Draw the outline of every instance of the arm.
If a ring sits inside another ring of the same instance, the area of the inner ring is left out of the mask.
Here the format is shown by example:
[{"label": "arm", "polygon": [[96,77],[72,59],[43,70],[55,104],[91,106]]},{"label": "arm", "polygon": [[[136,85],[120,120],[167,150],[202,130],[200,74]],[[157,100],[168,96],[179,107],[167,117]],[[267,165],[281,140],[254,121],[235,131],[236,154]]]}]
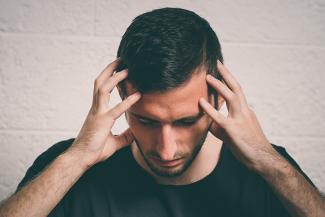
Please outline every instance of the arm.
[{"label": "arm", "polygon": [[9,216],[47,216],[51,211],[59,202],[67,192],[87,169],[86,164],[81,161],[79,156],[68,149],[66,152],[59,156],[37,177],[15,194],[10,197],[1,207],[0,212],[0,217]]},{"label": "arm", "polygon": [[297,171],[293,166],[279,155],[277,154],[266,158],[267,160],[262,165],[257,172],[264,178],[286,208],[292,216],[302,217],[305,216],[311,216],[320,217],[325,216],[325,200],[318,190],[314,187],[304,178],[302,174]]},{"label": "arm", "polygon": [[111,156],[118,150],[133,142],[133,135],[129,129],[120,135],[115,136],[111,133],[111,129],[114,124],[115,120],[140,99],[141,95],[137,92],[130,95],[114,107],[110,109],[107,101],[113,88],[121,81],[127,77],[127,70],[112,75],[118,63],[117,59],[105,68],[95,81],[93,95],[93,102],[86,119],[77,137],[69,149],[57,158],[36,178],[7,200],[0,208],[0,217],[9,216],[31,216],[35,217],[48,215],[55,206],[64,196],[85,171],[93,165],[105,160]]},{"label": "arm", "polygon": [[302,175],[277,153],[265,136],[254,112],[249,108],[242,88],[233,76],[223,65],[220,61],[217,62],[218,70],[224,80],[224,83],[209,75],[207,77],[207,83],[217,91],[218,97],[222,98],[226,101],[228,112],[227,118],[214,108],[206,99],[201,98],[199,103],[205,112],[211,117],[213,121],[210,128],[212,134],[229,144],[229,148],[239,161],[249,169],[261,175],[269,184],[291,215],[302,217],[320,217],[325,216],[325,205],[324,200],[318,191],[311,186]]}]

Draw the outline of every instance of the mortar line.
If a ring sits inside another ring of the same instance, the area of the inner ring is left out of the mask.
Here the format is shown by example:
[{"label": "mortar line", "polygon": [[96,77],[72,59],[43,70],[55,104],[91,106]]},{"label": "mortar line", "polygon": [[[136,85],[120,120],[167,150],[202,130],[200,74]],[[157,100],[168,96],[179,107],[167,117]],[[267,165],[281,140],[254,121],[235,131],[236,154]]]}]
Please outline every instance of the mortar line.
[{"label": "mortar line", "polygon": [[[115,39],[119,39],[122,37],[119,35],[115,34],[103,36],[99,36],[94,34],[93,32],[93,35],[73,35],[57,34],[57,35],[46,33],[37,33],[15,32],[8,32],[0,31],[0,36],[4,36],[27,37],[40,37],[56,39],[67,39],[71,40],[90,41],[107,42],[111,40],[112,38]],[[289,43],[273,42],[257,42],[241,41],[223,40],[219,38],[220,42],[224,45],[236,46],[240,46],[263,47],[276,47],[299,48],[305,48],[321,50],[321,49],[325,49],[325,45],[302,44]],[[95,22],[94,24],[94,29],[95,27]]]}]

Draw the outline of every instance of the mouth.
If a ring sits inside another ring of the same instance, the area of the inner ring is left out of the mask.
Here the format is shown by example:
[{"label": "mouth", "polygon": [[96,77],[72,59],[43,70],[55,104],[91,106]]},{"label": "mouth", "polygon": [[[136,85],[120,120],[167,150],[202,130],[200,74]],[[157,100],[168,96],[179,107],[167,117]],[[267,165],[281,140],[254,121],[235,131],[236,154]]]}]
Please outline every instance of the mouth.
[{"label": "mouth", "polygon": [[182,162],[183,158],[181,158],[169,161],[165,161],[155,158],[153,158],[154,162],[160,166],[162,167],[166,167],[169,168],[178,166],[181,162]]}]

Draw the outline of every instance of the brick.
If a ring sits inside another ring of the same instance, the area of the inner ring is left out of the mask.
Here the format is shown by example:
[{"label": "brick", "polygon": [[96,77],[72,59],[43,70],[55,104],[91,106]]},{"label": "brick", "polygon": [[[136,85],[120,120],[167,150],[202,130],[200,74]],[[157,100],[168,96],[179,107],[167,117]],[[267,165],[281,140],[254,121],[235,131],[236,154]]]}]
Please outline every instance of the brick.
[{"label": "brick", "polygon": [[14,1],[1,1],[0,14],[0,30],[4,32],[34,33],[69,34],[76,35],[80,34],[87,35],[92,35],[94,28],[94,6],[92,1],[64,0],[51,1],[33,0],[31,1],[18,0]]},{"label": "brick", "polygon": [[54,144],[59,141],[69,139],[75,137],[70,133],[40,133],[27,133],[22,131],[20,132],[0,132],[1,147],[0,160],[1,169],[0,172],[0,201],[6,198],[14,192],[18,184],[21,180],[25,174],[36,158],[38,156],[47,149]]},{"label": "brick", "polygon": [[318,45],[324,46],[325,42],[325,21],[325,5],[323,0],[301,1],[294,0],[286,1],[224,1],[166,1],[162,2],[146,1],[141,1],[141,5],[136,1],[125,1],[127,0],[116,1],[96,0],[96,14],[95,31],[97,36],[122,36],[124,32],[134,18],[140,14],[157,8],[166,7],[179,7],[193,11],[208,20],[220,39],[226,42],[291,44]]},{"label": "brick", "polygon": [[[5,129],[17,129],[38,130],[36,129],[75,130],[80,129],[85,118],[91,106],[94,80],[104,68],[109,63],[115,59],[117,42],[114,38],[104,41],[92,41],[89,39],[84,39],[78,40],[74,39],[21,36],[15,37],[0,37],[1,47],[2,52],[1,55],[2,62],[0,66],[1,73],[0,78],[2,85],[0,94],[1,102],[0,124],[0,128]],[[115,93],[112,100],[118,102],[118,98]]]},{"label": "brick", "polygon": [[325,76],[322,70],[325,66],[323,59],[325,52],[323,48],[318,49],[313,47],[259,46],[255,45],[226,44],[223,49],[225,60],[225,64],[241,84],[246,95],[247,100],[256,113],[267,135],[282,136],[324,136],[323,130],[325,126],[324,120],[325,116],[325,104],[324,100],[325,94],[325,86],[324,88]]}]

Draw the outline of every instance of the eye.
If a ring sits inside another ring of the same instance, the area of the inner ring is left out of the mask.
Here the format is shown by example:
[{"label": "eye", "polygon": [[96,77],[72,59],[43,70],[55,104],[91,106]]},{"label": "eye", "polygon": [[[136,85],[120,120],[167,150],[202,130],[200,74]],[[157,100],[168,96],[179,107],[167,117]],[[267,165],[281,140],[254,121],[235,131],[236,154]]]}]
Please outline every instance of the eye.
[{"label": "eye", "polygon": [[177,121],[175,124],[175,125],[180,126],[192,126],[193,125],[198,121],[194,120],[184,120],[182,121]]},{"label": "eye", "polygon": [[153,121],[140,118],[137,119],[139,123],[145,126],[152,126],[157,125],[157,122]]}]

